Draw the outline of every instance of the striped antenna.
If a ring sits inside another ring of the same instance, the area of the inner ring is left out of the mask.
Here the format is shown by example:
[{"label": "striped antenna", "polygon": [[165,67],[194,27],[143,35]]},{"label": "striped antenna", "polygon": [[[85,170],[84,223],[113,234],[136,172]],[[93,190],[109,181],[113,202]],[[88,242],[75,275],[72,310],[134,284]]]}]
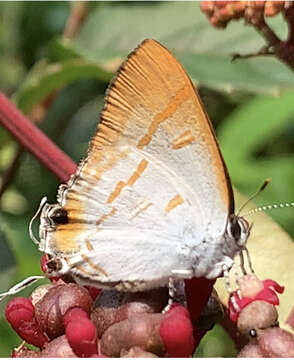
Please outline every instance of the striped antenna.
[{"label": "striped antenna", "polygon": [[294,207],[294,202],[287,202],[289,203],[284,203],[269,205],[259,207],[251,210],[247,212],[244,216],[252,215],[252,214],[264,211],[268,211],[269,210],[285,208]]},{"label": "striped antenna", "polygon": [[254,194],[249,197],[247,201],[241,206],[237,212],[237,215],[239,215],[242,210],[248,205],[250,201],[254,199],[257,195],[264,190],[271,181],[271,179],[269,178],[265,180],[261,186]]}]

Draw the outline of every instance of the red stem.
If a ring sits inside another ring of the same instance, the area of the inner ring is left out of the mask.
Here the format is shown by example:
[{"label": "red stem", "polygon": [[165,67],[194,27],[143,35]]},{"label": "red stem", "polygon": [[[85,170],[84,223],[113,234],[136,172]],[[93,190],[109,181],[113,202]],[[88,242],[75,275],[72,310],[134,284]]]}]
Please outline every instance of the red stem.
[{"label": "red stem", "polygon": [[59,148],[38,128],[11,103],[4,94],[0,92],[0,122],[16,139],[22,146],[30,152],[62,182],[66,182],[69,178],[76,170],[76,164]]}]

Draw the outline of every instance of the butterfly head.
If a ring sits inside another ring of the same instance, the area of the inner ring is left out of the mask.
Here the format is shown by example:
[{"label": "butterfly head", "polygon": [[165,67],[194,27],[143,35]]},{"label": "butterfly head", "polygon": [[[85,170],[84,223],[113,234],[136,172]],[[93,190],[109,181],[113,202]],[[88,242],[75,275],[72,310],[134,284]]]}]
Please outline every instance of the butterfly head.
[{"label": "butterfly head", "polygon": [[226,233],[226,238],[228,247],[232,250],[236,252],[238,252],[242,250],[246,247],[246,243],[249,236],[251,227],[250,226],[246,219],[240,216],[233,214],[229,217],[229,219],[227,224]]},{"label": "butterfly head", "polygon": [[63,224],[68,224],[68,216],[66,210],[58,204],[51,204],[45,203],[41,210],[40,220],[39,235],[40,239],[39,248],[42,251],[47,252],[47,240],[52,232],[55,230],[58,225]]}]

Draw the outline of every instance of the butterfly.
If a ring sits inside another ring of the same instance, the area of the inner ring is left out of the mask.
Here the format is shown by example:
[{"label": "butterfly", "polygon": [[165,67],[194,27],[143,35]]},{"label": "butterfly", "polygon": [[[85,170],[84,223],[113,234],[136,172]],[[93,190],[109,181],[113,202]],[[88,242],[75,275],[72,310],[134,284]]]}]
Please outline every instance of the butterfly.
[{"label": "butterfly", "polygon": [[145,290],[168,284],[170,278],[182,279],[195,277],[216,278],[233,265],[235,255],[244,249],[250,231],[247,221],[234,213],[234,198],[230,179],[211,124],[191,80],[181,65],[168,50],[156,41],[146,39],[126,58],[106,92],[105,102],[96,134],[91,141],[86,159],[80,163],[78,169],[66,185],[60,185],[56,204],[43,203],[40,217],[39,238],[39,250],[48,255],[48,276],[59,276],[69,273],[79,284],[127,291]]}]

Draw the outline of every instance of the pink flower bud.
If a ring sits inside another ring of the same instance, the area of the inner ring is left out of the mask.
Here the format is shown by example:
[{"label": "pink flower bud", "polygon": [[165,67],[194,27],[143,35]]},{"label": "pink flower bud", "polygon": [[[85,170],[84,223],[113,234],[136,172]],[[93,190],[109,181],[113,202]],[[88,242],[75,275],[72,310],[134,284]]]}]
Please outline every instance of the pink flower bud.
[{"label": "pink flower bud", "polygon": [[262,350],[257,344],[250,343],[245,346],[244,346],[238,355],[238,358],[260,358],[267,357],[267,354],[264,352]]},{"label": "pink flower bud", "polygon": [[264,330],[260,330],[258,333],[258,343],[262,351],[266,352],[266,357],[283,358],[283,357],[294,358],[294,335],[289,332],[278,327],[271,327]]},{"label": "pink flower bud", "polygon": [[73,358],[78,357],[73,351],[70,345],[69,344],[67,339],[65,335],[56,338],[49,342],[42,351],[40,357],[45,358]]},{"label": "pink flower bud", "polygon": [[80,307],[89,314],[92,306],[92,299],[85,288],[72,283],[67,284],[62,282],[51,287],[41,300],[35,304],[36,314],[36,319],[45,333],[52,339],[65,333],[64,332],[63,317],[69,309],[76,307]]},{"label": "pink flower bud", "polygon": [[285,1],[280,1],[274,0],[276,1],[266,1],[265,8],[264,12],[265,16],[270,17],[277,15],[284,7],[285,3]]},{"label": "pink flower bud", "polygon": [[150,314],[146,313],[142,314],[133,315],[127,319],[111,325],[104,333],[101,339],[100,345],[101,351],[104,354],[111,357],[119,357],[123,349],[128,350],[135,346],[139,346],[142,350],[153,353],[162,357],[165,353],[164,345],[160,336],[159,331],[160,325],[163,318],[163,314]]},{"label": "pink flower bud", "polygon": [[275,306],[267,302],[263,301],[256,300],[247,305],[245,308],[243,308],[238,317],[237,325],[240,332],[246,334],[250,336],[250,331],[253,329],[255,332],[259,329],[263,329],[277,325],[278,318],[278,314]]}]

